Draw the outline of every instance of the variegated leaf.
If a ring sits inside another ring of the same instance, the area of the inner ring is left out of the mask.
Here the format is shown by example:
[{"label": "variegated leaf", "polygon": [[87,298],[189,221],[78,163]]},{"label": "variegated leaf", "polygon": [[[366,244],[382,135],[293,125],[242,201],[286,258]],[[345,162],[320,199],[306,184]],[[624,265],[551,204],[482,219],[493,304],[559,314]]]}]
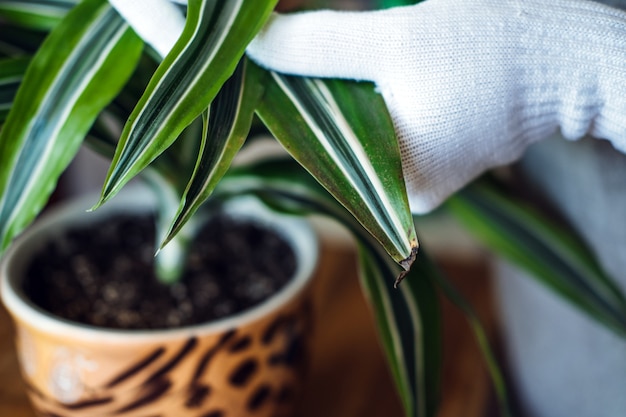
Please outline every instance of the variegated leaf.
[{"label": "variegated leaf", "polygon": [[17,23],[22,26],[35,29],[44,30],[49,30],[58,24],[71,8],[77,4],[79,0],[0,0],[0,16],[6,19]]},{"label": "variegated leaf", "polygon": [[275,5],[276,0],[237,0],[218,2],[211,0],[189,0],[186,25],[180,38],[158,69],[124,129],[116,154],[102,191],[101,204],[117,192],[122,186],[172,144],[185,127],[189,124],[207,108],[225,82],[233,73],[247,45],[262,26]]},{"label": "variegated leaf", "polygon": [[400,269],[368,232],[364,230],[354,217],[327,192],[305,171],[292,160],[283,158],[266,160],[231,170],[216,189],[217,196],[223,198],[230,194],[237,195],[243,192],[255,193],[270,205],[285,211],[302,214],[316,213],[329,216],[349,228],[359,242],[360,275],[363,287],[374,313],[379,333],[391,370],[408,417],[435,416],[438,401],[441,359],[440,321],[437,296],[431,282],[432,265],[419,259],[410,271],[410,277],[396,290],[393,286],[393,280]]},{"label": "variegated leaf", "polygon": [[394,129],[383,100],[375,91],[372,84],[337,80],[323,80],[286,76],[272,73],[272,79],[268,81],[264,97],[257,110],[260,117],[289,153],[313,175],[333,196],[339,200],[405,269],[409,269],[416,255],[418,244],[408,203],[398,147]]},{"label": "variegated leaf", "polygon": [[57,179],[72,159],[98,114],[122,87],[130,75],[141,52],[143,44],[105,0],[86,0],[71,11],[61,23],[52,31],[31,62],[0,135],[0,248],[6,248],[12,238],[34,219],[44,205],[55,186]]},{"label": "variegated leaf", "polygon": [[[162,163],[153,164],[145,169],[140,178],[149,186],[156,198],[157,223],[156,221],[157,237],[154,248],[158,248],[161,239],[169,228],[170,219],[177,209],[180,196],[176,184],[171,182],[178,178],[169,170],[175,170],[177,166],[172,166],[169,160]],[[180,279],[185,263],[188,245],[191,241],[190,236],[178,234],[175,242],[170,243],[166,248],[159,250],[155,260],[155,275],[161,282],[170,284]],[[86,139],[86,146],[108,159],[113,157],[118,138],[109,131],[110,123],[105,123],[97,120]]]},{"label": "variegated leaf", "polygon": [[198,153],[198,157],[192,177],[184,193],[179,210],[162,246],[168,243],[206,200],[226,171],[247,137],[256,105],[263,91],[263,87],[258,77],[263,74],[254,67],[251,71],[247,71],[248,66],[244,58],[238,68],[230,79],[226,82],[213,102],[205,118],[205,128],[202,136],[204,140]]},{"label": "variegated leaf", "polygon": [[0,59],[0,126],[4,122],[13,103],[14,98],[18,88],[24,76],[27,67],[30,62],[30,58],[17,58],[13,59],[9,58]]},{"label": "variegated leaf", "polygon": [[440,323],[437,294],[433,288],[431,264],[427,261],[423,249],[408,275],[408,279],[396,289],[389,278],[398,272],[398,268],[393,261],[382,253],[378,244],[361,238],[359,245],[360,277],[362,286],[376,319],[379,337],[386,354],[391,372],[404,405],[406,417],[429,416],[436,416],[438,407],[441,358]]},{"label": "variegated leaf", "polygon": [[626,298],[617,285],[604,272],[590,252],[576,235],[546,219],[526,202],[520,201],[512,197],[506,197],[486,181],[477,182],[451,198],[446,205],[472,232],[495,252],[524,269],[557,294],[621,336],[626,338]]}]

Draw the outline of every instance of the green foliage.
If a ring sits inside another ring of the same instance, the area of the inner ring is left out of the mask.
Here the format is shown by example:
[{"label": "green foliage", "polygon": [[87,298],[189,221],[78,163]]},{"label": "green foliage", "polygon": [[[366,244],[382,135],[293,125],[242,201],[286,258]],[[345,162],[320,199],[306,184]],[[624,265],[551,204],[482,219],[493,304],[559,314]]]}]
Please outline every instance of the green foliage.
[{"label": "green foliage", "polygon": [[34,219],[44,205],[55,186],[58,178],[72,159],[101,109],[117,94],[133,71],[142,47],[142,42],[105,0],[88,0],[77,6],[53,30],[38,50],[29,65],[0,134],[0,249],[5,249],[17,234]]},{"label": "green foliage", "polygon": [[393,258],[401,264],[406,259],[412,260],[417,249],[417,238],[409,210],[403,177],[396,175],[402,172],[399,149],[392,124],[383,100],[374,90],[373,84],[334,80],[309,79],[272,73],[265,81],[266,91],[257,109],[259,116],[284,148],[304,167],[379,240]]},{"label": "green foliage", "polygon": [[233,73],[244,52],[246,46],[260,29],[274,6],[277,0],[238,0],[219,2],[208,0],[189,1],[185,27],[181,36],[170,52],[156,70],[124,128],[103,189],[100,205],[110,198],[127,182],[147,166],[176,140],[184,129],[207,109],[226,81]]},{"label": "green foliage", "polygon": [[[220,198],[227,198],[228,184],[237,184],[233,193],[251,192],[240,174],[231,174],[220,183],[249,132],[255,111],[282,144],[308,169],[290,177],[292,169],[278,170],[281,193],[295,206],[311,208],[323,200],[322,211],[341,220],[360,236],[364,283],[377,296],[384,287],[386,302],[405,306],[377,316],[387,348],[409,415],[435,410],[432,381],[438,378],[438,326],[431,285],[414,294],[408,284],[399,292],[390,291],[400,270],[397,261],[407,270],[416,253],[417,241],[408,205],[394,129],[385,106],[372,85],[338,81],[300,80],[269,73],[243,58],[246,45],[256,34],[275,5],[275,0],[190,1],[184,33],[163,62],[146,51],[142,54],[142,43],[105,0],[87,0],[68,11],[68,3],[32,0],[15,5],[0,1],[0,16],[4,17],[0,48],[3,58],[0,73],[0,103],[9,111],[0,136],[0,214],[3,249],[38,214],[83,140],[113,160],[99,205],[107,200],[139,172],[153,186],[160,202],[159,230],[166,245],[157,258],[159,274],[166,283],[176,279],[187,244],[201,221],[205,202],[218,186]],[[267,198],[270,186],[262,181],[263,187],[253,191]],[[403,343],[404,355],[396,358],[395,343]],[[115,125],[125,126],[118,140]],[[397,315],[398,311],[409,312],[408,319]],[[42,43],[42,29],[50,33]],[[416,280],[418,288],[428,281]],[[320,183],[340,201],[332,198]],[[260,184],[258,176],[251,183]]]},{"label": "green foliage", "polygon": [[526,202],[503,194],[493,182],[484,180],[475,183],[451,198],[446,205],[475,235],[497,253],[530,273],[543,284],[584,312],[622,337],[626,337],[626,299],[617,285],[607,276],[579,237],[570,230],[556,225]]},{"label": "green foliage", "polygon": [[69,10],[77,4],[79,0],[41,0],[37,1],[25,0],[0,0],[0,14],[6,19],[28,28],[39,30],[50,30],[56,26],[65,16]]},{"label": "green foliage", "polygon": [[[304,214],[316,213],[332,217],[347,227],[357,239],[362,288],[367,296],[392,373],[408,417],[436,416],[441,365],[440,330],[437,290],[443,291],[465,311],[486,357],[504,410],[507,401],[499,370],[472,309],[452,290],[423,252],[411,269],[417,250],[417,238],[407,200],[396,137],[385,104],[369,83],[289,77],[264,70],[245,59],[244,50],[271,12],[277,0],[190,0],[185,30],[169,55],[162,60],[154,56],[105,0],[65,1],[38,0],[18,1],[0,0],[0,235],[2,250],[35,218],[83,141],[113,160],[99,205],[111,197],[138,173],[152,185],[160,202],[159,231],[164,246],[156,260],[163,281],[176,281],[188,243],[198,227],[209,198],[226,199],[242,193],[253,193],[277,209]],[[625,298],[572,235],[557,229],[521,204],[510,202],[486,186],[477,185],[451,199],[447,206],[498,251],[537,275],[545,284],[617,333],[626,335]],[[271,159],[231,168],[231,163],[249,134],[255,115],[294,158]],[[378,8],[414,3],[408,0],[379,0]],[[407,282],[394,291],[394,280],[403,270],[409,270]]]},{"label": "green foliage", "polygon": [[327,192],[305,171],[292,160],[284,158],[264,160],[230,170],[216,190],[217,195],[222,198],[241,193],[254,193],[275,209],[298,214],[318,214],[327,216],[338,221],[352,233],[357,241],[361,284],[372,310],[377,325],[379,337],[384,350],[407,416],[435,416],[439,399],[441,360],[441,338],[439,302],[432,277],[433,265],[426,260],[424,253],[414,265],[403,284],[396,290],[390,277],[398,275],[399,266],[391,260],[374,238],[362,228],[352,215]]},{"label": "green foliage", "polygon": [[[128,31],[123,21],[104,1],[82,2],[60,22],[37,52],[13,104],[14,120],[8,120],[3,130],[4,161],[0,174],[0,192],[3,220],[2,239],[4,248],[31,221],[44,204],[59,177],[97,117],[105,111],[105,107],[115,96],[131,96],[134,104],[119,140],[98,206],[114,195],[125,183],[158,159],[157,170],[168,178],[161,184],[171,184],[181,200],[179,210],[164,240],[171,241],[211,192],[228,167],[248,133],[256,101],[263,96],[269,100],[275,96],[262,80],[281,79],[264,75],[260,69],[242,62],[243,86],[235,80],[227,83],[241,59],[246,46],[258,31],[275,5],[275,0],[190,1],[185,28],[174,48],[150,76],[144,92],[131,86],[119,91],[137,64],[137,49],[127,37],[112,36],[118,27]],[[382,101],[371,89],[358,96],[371,100],[374,118],[344,92],[340,102],[347,106],[325,109],[321,123],[309,114],[286,121],[285,135],[275,128],[278,137],[324,186],[328,187],[404,268],[408,269],[415,256],[417,241],[410,214],[393,127]],[[206,133],[198,142],[197,157],[192,160],[179,161],[174,152],[167,152],[191,123],[207,110],[208,114]],[[284,109],[304,111],[299,105],[308,97],[308,108],[323,109],[329,96],[316,94],[310,89],[289,97],[278,107],[258,106],[257,111],[268,120],[278,120]],[[305,138],[311,138],[323,145],[329,158],[323,169],[316,169],[318,160],[307,158],[312,153]],[[70,93],[55,106],[57,129],[50,122],[50,101],[61,91],[57,84]],[[90,15],[89,7],[96,8],[111,21],[106,25]],[[184,190],[180,189],[181,179],[171,179],[177,172],[191,172]],[[128,105],[115,101],[111,107],[118,116],[126,114]],[[46,126],[46,137],[37,137],[31,126]],[[95,133],[106,134],[104,123],[94,125]],[[179,162],[184,167],[163,167],[168,160]],[[42,109],[38,108],[37,94],[45,95]],[[304,137],[287,136],[294,131],[306,132]],[[73,97],[85,97],[88,92],[92,100],[78,101]],[[338,124],[346,121],[351,125],[345,130]],[[29,102],[30,108],[20,109],[21,102]],[[320,81],[311,81],[309,85],[326,86]],[[108,65],[100,73],[95,69],[104,64]],[[357,144],[356,152],[345,152]],[[32,15],[41,9],[33,6]]]}]

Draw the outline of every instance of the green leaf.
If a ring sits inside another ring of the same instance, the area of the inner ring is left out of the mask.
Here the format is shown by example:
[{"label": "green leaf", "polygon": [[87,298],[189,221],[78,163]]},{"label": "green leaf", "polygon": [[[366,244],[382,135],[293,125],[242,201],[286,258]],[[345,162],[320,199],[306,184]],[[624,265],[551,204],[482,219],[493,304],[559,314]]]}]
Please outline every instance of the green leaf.
[{"label": "green leaf", "polygon": [[353,216],[326,191],[305,171],[291,159],[279,158],[259,161],[247,166],[240,166],[229,171],[215,191],[217,198],[248,192],[256,194],[273,207],[289,212],[303,214],[317,213],[329,216],[349,228],[359,243],[360,272],[363,287],[374,313],[379,333],[391,370],[408,417],[435,416],[439,396],[441,360],[440,320],[437,296],[429,276],[433,271],[431,265],[419,258],[409,273],[410,277],[395,290],[392,281],[399,271],[399,267]]},{"label": "green leaf", "polygon": [[557,226],[523,201],[510,197],[506,197],[487,181],[474,183],[448,200],[446,207],[454,214],[480,239],[496,253],[524,269],[554,292],[621,336],[626,338],[626,299],[616,284],[607,276],[581,240],[573,232]]},{"label": "green leaf", "polygon": [[[158,249],[155,259],[155,269],[156,275],[160,282],[167,284],[172,284],[179,281],[184,271],[185,263],[187,256],[189,247],[195,234],[195,229],[191,230],[187,229],[184,233],[179,233],[167,247]],[[163,233],[168,230],[169,220],[176,211],[179,200],[179,194],[176,193],[176,188],[169,183],[166,177],[156,170],[148,167],[140,177],[151,189],[157,200],[157,216],[156,227],[157,231],[155,244],[155,248],[159,248],[159,240],[162,239]]]},{"label": "green leaf", "polygon": [[421,2],[423,0],[375,0],[374,5],[376,9],[382,9],[395,7],[408,6]]},{"label": "green leaf", "polygon": [[34,219],[44,205],[55,186],[57,179],[72,159],[98,114],[122,87],[130,75],[141,52],[143,43],[105,0],[87,0],[73,9],[51,33],[34,57],[26,73],[0,136],[0,248],[4,249],[17,234]]},{"label": "green leaf", "polygon": [[246,70],[248,66],[244,58],[235,73],[223,86],[204,119],[205,125],[202,141],[194,171],[182,198],[180,207],[172,224],[169,232],[161,247],[168,243],[206,200],[212,192],[229,167],[233,159],[243,144],[250,129],[255,107],[263,91],[263,86],[258,77],[264,74],[254,68],[250,71]]},{"label": "green leaf", "polygon": [[374,313],[380,338],[405,409],[406,416],[435,416],[438,408],[440,383],[441,351],[440,328],[441,321],[437,295],[431,281],[432,268],[422,250],[403,284],[396,289],[388,278],[398,272],[397,266],[385,254],[380,252],[380,246],[375,242],[368,242],[361,239],[359,246],[360,276],[363,289]]},{"label": "green leaf", "polygon": [[18,88],[24,76],[27,67],[30,62],[29,58],[8,58],[4,59],[0,59],[0,126],[4,122],[11,108]]},{"label": "green leaf", "polygon": [[33,55],[44,41],[45,33],[30,30],[15,26],[0,20],[0,57],[29,57]]},{"label": "green leaf", "polygon": [[273,73],[267,84],[265,95],[257,110],[259,116],[288,152],[314,176],[332,195],[340,201],[404,268],[408,270],[416,255],[418,244],[408,203],[395,131],[382,97],[375,92],[372,84],[338,80],[323,80],[286,76]]},{"label": "green leaf", "polygon": [[49,30],[53,28],[62,20],[69,10],[77,4],[79,0],[0,0],[0,16],[8,20],[16,23],[24,27],[41,30]]},{"label": "green leaf", "polygon": [[189,4],[186,25],[180,38],[158,69],[124,129],[116,154],[102,191],[101,204],[115,194],[122,186],[172,144],[183,130],[188,125],[207,108],[225,82],[233,73],[248,44],[260,29],[274,7],[276,0],[236,0],[220,2],[209,0],[191,0]]}]

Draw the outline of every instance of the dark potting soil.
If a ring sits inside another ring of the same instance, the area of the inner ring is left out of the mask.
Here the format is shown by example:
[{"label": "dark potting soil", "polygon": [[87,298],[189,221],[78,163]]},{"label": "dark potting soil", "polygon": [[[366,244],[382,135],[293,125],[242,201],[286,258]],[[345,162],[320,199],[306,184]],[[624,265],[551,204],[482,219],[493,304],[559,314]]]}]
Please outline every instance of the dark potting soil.
[{"label": "dark potting soil", "polygon": [[250,222],[233,221],[226,216],[217,216],[201,230],[191,247],[186,269],[180,282],[170,285],[160,283],[155,276],[153,267],[155,234],[153,218],[125,215],[86,228],[70,230],[63,236],[46,244],[31,262],[24,284],[24,291],[36,305],[58,316],[73,321],[101,327],[124,329],[161,329],[203,323],[242,311],[263,301],[283,287],[295,271],[295,256],[285,241],[274,232]]}]

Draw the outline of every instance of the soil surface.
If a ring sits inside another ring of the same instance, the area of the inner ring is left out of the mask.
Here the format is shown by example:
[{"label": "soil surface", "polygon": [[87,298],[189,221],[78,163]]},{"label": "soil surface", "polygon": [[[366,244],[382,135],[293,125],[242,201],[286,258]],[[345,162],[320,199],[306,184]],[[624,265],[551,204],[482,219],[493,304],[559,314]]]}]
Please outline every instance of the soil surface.
[{"label": "soil surface", "polygon": [[203,323],[242,311],[263,301],[283,287],[295,271],[295,258],[291,249],[282,238],[272,231],[248,222],[233,221],[226,216],[217,216],[201,230],[191,247],[186,270],[181,281],[172,285],[160,284],[153,271],[155,233],[153,217],[126,216],[93,225],[88,229],[70,230],[60,238],[48,243],[33,260],[24,283],[24,290],[36,305],[56,315],[73,321],[101,327],[124,329],[151,329],[168,328]]}]

